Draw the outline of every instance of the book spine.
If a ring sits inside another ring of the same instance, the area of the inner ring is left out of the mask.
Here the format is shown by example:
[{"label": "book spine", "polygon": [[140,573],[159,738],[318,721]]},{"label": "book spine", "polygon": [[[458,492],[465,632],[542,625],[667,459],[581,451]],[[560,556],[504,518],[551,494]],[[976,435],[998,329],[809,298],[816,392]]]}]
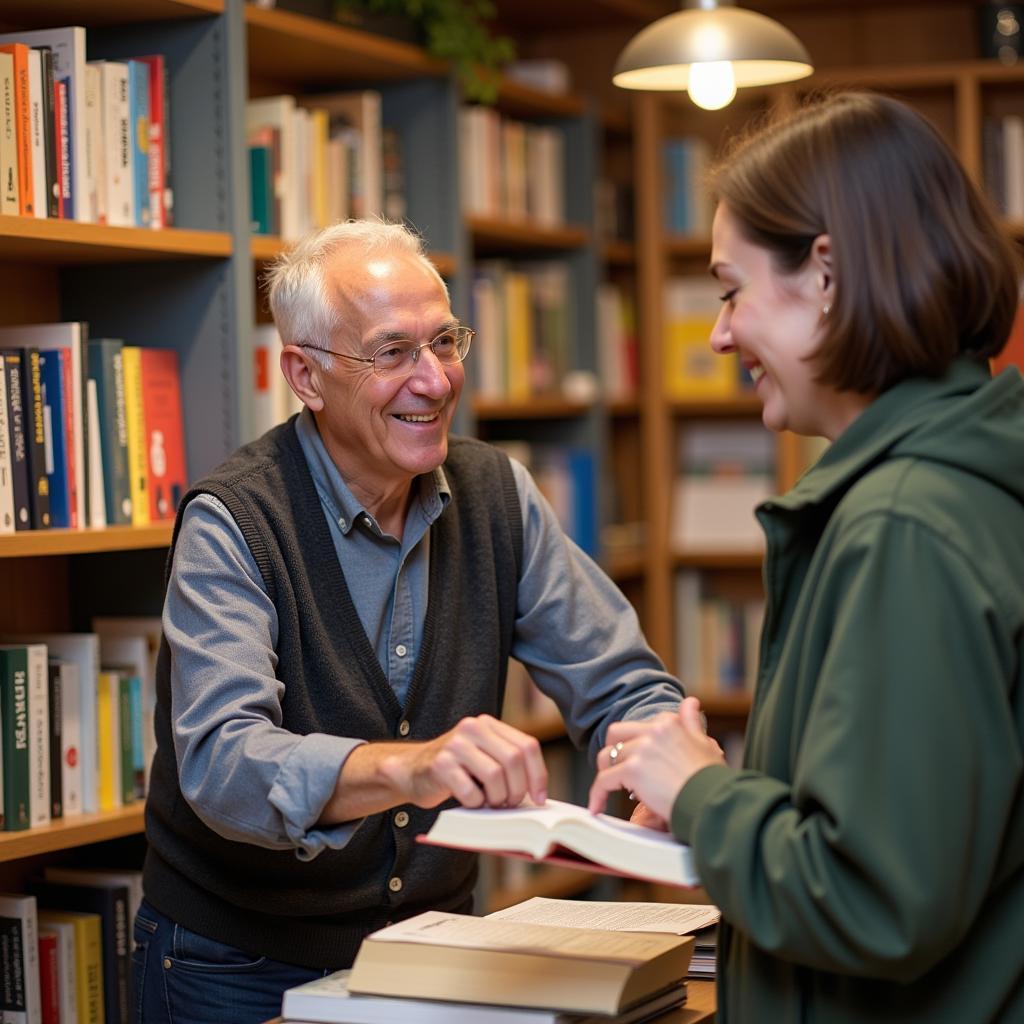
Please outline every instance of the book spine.
[{"label": "book spine", "polygon": [[60,1024],[60,998],[59,993],[60,979],[58,963],[58,935],[54,932],[40,930],[38,940],[38,953],[40,992],[40,1011],[42,1024]]},{"label": "book spine", "polygon": [[178,504],[187,486],[185,462],[183,420],[177,353],[170,349],[142,348],[140,352],[140,368],[151,521],[174,519]]},{"label": "book spine", "polygon": [[149,525],[150,519],[148,461],[145,442],[146,436],[141,365],[141,350],[135,346],[124,346],[122,350],[127,433],[127,446],[130,480],[130,490],[132,506],[132,524],[138,526]]},{"label": "book spine", "polygon": [[72,187],[73,166],[72,161],[70,121],[71,113],[69,108],[70,96],[67,79],[57,78],[55,73],[54,84],[55,108],[55,134],[57,161],[58,215],[61,219],[74,219],[74,207]]},{"label": "book spine", "polygon": [[72,526],[72,515],[70,501],[70,488],[67,470],[67,447],[66,420],[64,414],[64,388],[59,350],[39,351],[40,376],[44,417],[44,435],[47,439],[46,471],[49,495],[50,523],[53,527],[66,528]]},{"label": "book spine", "polygon": [[42,393],[40,354],[36,347],[25,348],[25,372],[23,376],[23,403],[26,413],[26,435],[33,527],[38,529],[51,527],[49,484],[47,469],[45,426]]},{"label": "book spine", "polygon": [[15,515],[13,473],[11,450],[11,437],[9,423],[9,406],[6,381],[7,373],[4,356],[0,352],[0,534],[13,533],[15,529]]},{"label": "book spine", "polygon": [[132,676],[121,673],[118,679],[118,694],[119,708],[118,723],[119,727],[117,739],[120,762],[120,797],[123,805],[131,804],[136,798],[134,778],[134,758],[133,747],[134,733],[132,717]]},{"label": "book spine", "polygon": [[82,700],[80,666],[74,662],[64,661],[61,665],[61,685],[60,689],[61,711],[61,794],[63,815],[69,816],[83,812],[82,793],[82,717],[81,704]]},{"label": "book spine", "polygon": [[53,820],[63,818],[63,794],[62,759],[64,750],[63,733],[63,687],[61,662],[49,661],[47,667],[48,728],[49,782],[50,815]]},{"label": "book spine", "polygon": [[48,680],[47,649],[44,644],[30,644],[27,649],[28,657],[28,705],[30,789],[29,798],[30,827],[40,827],[50,822],[50,785]]},{"label": "book spine", "polygon": [[170,209],[167,169],[168,139],[168,124],[167,79],[165,60],[162,55],[153,55],[138,58],[148,69],[149,110],[148,187],[150,214],[150,227],[160,229],[168,226]]},{"label": "book spine", "polygon": [[13,82],[13,104],[18,182],[19,215],[35,217],[34,179],[33,174],[30,90],[29,71],[29,48],[25,44],[15,43],[0,48],[10,53],[12,58]]},{"label": "book spine", "polygon": [[107,521],[112,525],[129,525],[132,521],[132,509],[129,471],[122,343],[115,339],[95,339],[88,343],[88,376],[96,382],[100,429],[100,444],[102,456]]},{"label": "book spine", "polygon": [[97,796],[98,806],[101,811],[111,811],[121,806],[120,783],[119,675],[115,672],[101,671],[97,674],[96,686],[97,699],[96,703],[97,711],[96,734],[94,738],[97,752]]},{"label": "book spine", "polygon": [[149,70],[145,64],[137,60],[128,60],[130,118],[134,200],[133,221],[136,226],[149,227],[151,219],[148,184],[149,174]]},{"label": "book spine", "polygon": [[61,216],[61,205],[60,186],[58,174],[59,148],[59,127],[57,122],[54,71],[51,47],[44,46],[35,48],[40,55],[42,90],[41,120],[45,158],[46,192],[45,190],[46,214],[49,218],[57,218]]},{"label": "book spine", "polygon": [[89,220],[96,223],[107,223],[106,196],[105,157],[100,91],[100,71],[94,64],[87,63],[84,68],[83,88],[85,116],[82,151],[85,177],[88,189],[85,199],[85,209]]},{"label": "book spine", "polygon": [[39,973],[38,928],[36,902],[32,896],[0,895],[0,1009],[5,1024],[42,1024]]},{"label": "book spine", "polygon": [[14,506],[14,522],[16,530],[24,530],[32,528],[30,489],[24,400],[23,374],[24,358],[23,349],[3,351],[4,360],[8,411],[9,445]]},{"label": "book spine", "polygon": [[11,54],[0,51],[0,214],[16,216],[20,213],[18,166],[18,149],[16,133],[14,58]]},{"label": "book spine", "polygon": [[0,731],[2,745],[4,808],[4,830],[9,831],[21,831],[30,827],[29,790],[28,659],[26,647],[12,647],[0,649]]},{"label": "book spine", "polygon": [[36,48],[30,48],[28,52],[30,140],[34,212],[35,218],[46,218],[48,214],[46,132],[43,95],[42,56]]}]

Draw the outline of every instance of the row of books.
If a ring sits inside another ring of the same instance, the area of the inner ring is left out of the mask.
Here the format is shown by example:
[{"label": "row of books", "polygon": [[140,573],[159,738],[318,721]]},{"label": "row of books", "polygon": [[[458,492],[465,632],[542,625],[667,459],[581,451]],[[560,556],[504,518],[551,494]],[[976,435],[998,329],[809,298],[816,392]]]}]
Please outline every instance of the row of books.
[{"label": "row of books", "polygon": [[187,482],[180,375],[176,351],[127,345],[120,339],[89,339],[85,322],[70,322],[0,327],[0,534],[30,529],[102,527],[108,525],[141,525],[173,518]]},{"label": "row of books", "polygon": [[84,869],[49,866],[26,886],[27,893],[0,893],[0,973],[4,982],[2,990],[2,1019],[13,1024],[45,1024],[67,1022],[74,1024],[128,1024],[131,1020],[131,925],[142,897],[142,871],[124,869]]},{"label": "row of books", "polygon": [[631,292],[612,282],[604,282],[597,287],[597,331],[598,363],[603,394],[607,400],[627,400],[636,398],[639,390],[639,351],[635,303]]},{"label": "row of books", "polygon": [[279,95],[249,100],[245,108],[250,170],[252,228],[255,234],[277,235],[291,242],[311,230],[343,220],[384,214],[391,221],[401,221],[406,214],[400,137],[397,132],[382,125],[381,94],[373,89],[302,97]]},{"label": "row of books", "polygon": [[706,400],[734,398],[751,390],[751,382],[735,353],[720,355],[712,351],[710,344],[711,335],[721,308],[721,286],[707,275],[671,277],[665,284],[664,299],[664,376],[666,397],[677,400]]},{"label": "row of books", "polygon": [[0,214],[69,219],[121,226],[167,227],[173,219],[173,194],[169,185],[168,92],[164,55],[145,55],[122,61],[86,61],[86,29],[77,26],[0,34]]},{"label": "row of books", "polygon": [[662,157],[664,173],[663,220],[666,232],[672,234],[706,237],[710,235],[714,205],[704,181],[711,161],[711,146],[704,138],[690,137],[664,139],[662,146]]},{"label": "row of books", "polygon": [[141,801],[145,796],[154,746],[155,676],[161,626],[158,617],[107,618],[94,620],[95,633],[4,634],[0,648],[0,765],[2,772],[0,811],[4,831],[20,831],[79,814],[113,810]]},{"label": "row of books", "polygon": [[682,570],[675,575],[676,646],[678,653],[678,674],[688,693],[699,697],[754,692],[759,662],[759,647],[765,607],[763,597],[738,600],[707,593],[705,576],[694,570]]},{"label": "row of books", "polygon": [[776,445],[774,435],[758,421],[687,421],[678,426],[676,448],[677,466],[672,495],[671,540],[676,551],[689,553],[759,554],[764,548],[763,533],[754,513],[756,506],[774,493],[776,482]]},{"label": "row of books", "polygon": [[542,494],[552,507],[564,531],[581,549],[592,557],[597,557],[599,542],[597,514],[597,485],[594,452],[580,446],[553,444],[538,444],[521,441],[504,440],[495,443],[524,465],[530,471]]},{"label": "row of books", "polygon": [[523,401],[533,396],[559,393],[570,368],[570,339],[572,334],[569,267],[562,261],[542,261],[518,263],[504,260],[483,260],[476,264],[473,284],[471,321],[479,334],[473,360],[477,363],[476,394],[483,399]]},{"label": "row of books", "polygon": [[481,106],[466,106],[459,111],[460,192],[463,212],[469,215],[518,221],[529,221],[552,228],[565,222],[565,145],[562,133],[554,126],[528,123],[502,116],[494,109]]}]

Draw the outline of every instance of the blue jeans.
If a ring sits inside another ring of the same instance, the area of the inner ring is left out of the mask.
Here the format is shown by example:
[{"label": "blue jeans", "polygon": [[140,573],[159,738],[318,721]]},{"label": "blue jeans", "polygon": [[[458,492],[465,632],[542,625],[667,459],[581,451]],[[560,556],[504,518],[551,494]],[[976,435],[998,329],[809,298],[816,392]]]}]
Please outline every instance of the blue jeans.
[{"label": "blue jeans", "polygon": [[143,901],[135,920],[132,974],[134,1021],[140,1024],[260,1024],[280,1014],[283,991],[323,975],[328,972],[289,965],[206,938],[188,930]]}]

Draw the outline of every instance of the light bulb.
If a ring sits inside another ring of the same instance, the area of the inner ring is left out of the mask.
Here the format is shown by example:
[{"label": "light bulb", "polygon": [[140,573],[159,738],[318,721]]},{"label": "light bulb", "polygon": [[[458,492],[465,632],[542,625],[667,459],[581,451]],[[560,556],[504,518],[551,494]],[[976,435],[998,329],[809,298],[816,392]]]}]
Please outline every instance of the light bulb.
[{"label": "light bulb", "polygon": [[721,109],[730,103],[736,94],[736,84],[731,62],[726,61],[692,63],[689,72],[687,90],[693,102],[703,109],[712,110]]}]

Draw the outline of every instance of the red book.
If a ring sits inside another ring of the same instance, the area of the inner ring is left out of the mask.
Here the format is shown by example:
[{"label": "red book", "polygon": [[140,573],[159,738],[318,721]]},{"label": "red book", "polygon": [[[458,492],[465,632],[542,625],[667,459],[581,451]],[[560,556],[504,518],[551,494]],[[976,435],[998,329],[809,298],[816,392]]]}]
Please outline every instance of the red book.
[{"label": "red book", "polygon": [[170,197],[167,178],[169,149],[168,144],[166,72],[164,55],[149,55],[134,59],[146,64],[149,70],[149,94],[150,100],[148,162],[148,182],[150,217],[150,227],[159,229],[170,225]]},{"label": "red book", "polygon": [[65,198],[70,195],[70,157],[68,149],[69,137],[68,133],[69,121],[69,114],[67,102],[67,86],[64,81],[54,80],[54,143],[56,158],[56,183],[58,218],[66,218],[65,205]]},{"label": "red book", "polygon": [[75,403],[80,400],[74,394],[71,350],[65,346],[58,350],[60,362],[63,399],[65,440],[65,453],[69,508],[71,528],[85,527],[86,523],[80,523],[78,515],[78,489],[80,485],[80,471],[77,465],[75,439],[75,416],[74,411]]},{"label": "red book", "polygon": [[147,460],[150,480],[150,517],[153,522],[174,518],[178,503],[185,492],[187,483],[180,377],[176,350],[142,347],[140,357]]},{"label": "red book", "polygon": [[57,936],[55,932],[40,931],[38,938],[41,1005],[43,1024],[60,1024],[59,974],[58,967]]},{"label": "red book", "polygon": [[0,52],[10,53],[13,58],[14,82],[14,119],[16,130],[19,197],[19,214],[23,216],[34,216],[34,196],[32,166],[31,122],[30,107],[28,58],[29,46],[21,43],[0,45]]}]

